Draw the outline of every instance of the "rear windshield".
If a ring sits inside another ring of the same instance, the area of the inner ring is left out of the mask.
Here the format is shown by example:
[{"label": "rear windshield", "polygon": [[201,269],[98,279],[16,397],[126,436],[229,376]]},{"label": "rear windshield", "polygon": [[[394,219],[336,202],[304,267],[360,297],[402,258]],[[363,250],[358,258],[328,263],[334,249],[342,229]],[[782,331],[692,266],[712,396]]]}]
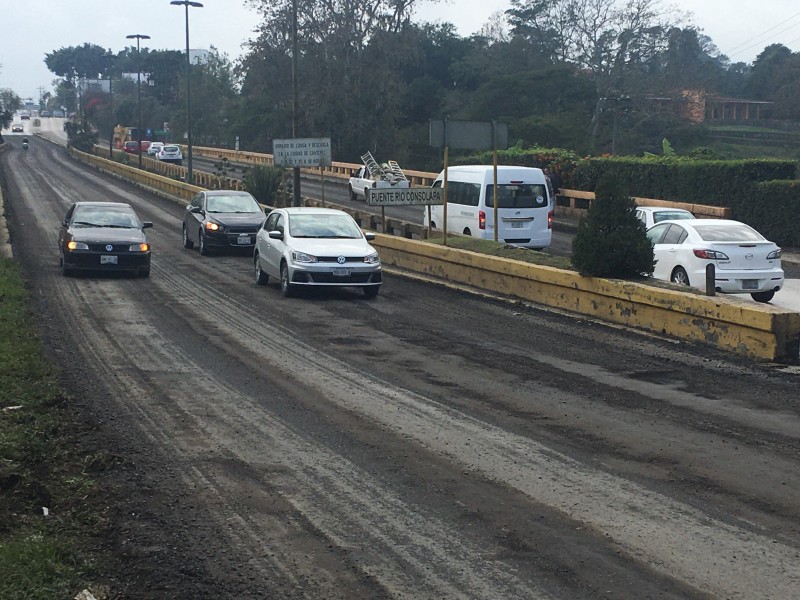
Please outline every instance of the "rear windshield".
[{"label": "rear windshield", "polygon": [[704,241],[715,242],[756,242],[765,241],[765,238],[752,228],[744,224],[709,224],[696,226],[695,229]]},{"label": "rear windshield", "polygon": [[667,220],[693,219],[694,218],[692,214],[687,212],[681,211],[659,211],[657,212],[653,212],[653,217],[654,223],[656,223]]},{"label": "rear windshield", "polygon": [[[498,186],[497,194],[498,198],[498,208],[539,208],[546,207],[548,203],[545,184],[502,184]],[[487,207],[494,208],[494,185],[488,185],[486,191],[486,198],[485,203]]]}]

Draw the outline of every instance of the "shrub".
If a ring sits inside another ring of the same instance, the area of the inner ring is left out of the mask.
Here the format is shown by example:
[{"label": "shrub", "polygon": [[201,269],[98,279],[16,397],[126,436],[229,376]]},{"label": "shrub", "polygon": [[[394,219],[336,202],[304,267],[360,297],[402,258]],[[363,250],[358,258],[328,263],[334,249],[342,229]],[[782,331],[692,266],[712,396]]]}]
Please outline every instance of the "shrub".
[{"label": "shrub", "polygon": [[616,177],[603,177],[597,185],[595,200],[580,223],[573,244],[572,264],[581,274],[599,277],[616,277],[620,278],[637,277],[645,273],[652,273],[654,266],[653,248],[641,222],[635,215],[635,203],[629,195],[625,186]]},{"label": "shrub", "polygon": [[283,181],[283,169],[278,168],[271,166],[256,166],[247,170],[244,176],[243,181],[246,190],[255,197],[258,202],[270,206],[277,206],[279,202],[278,192]]}]

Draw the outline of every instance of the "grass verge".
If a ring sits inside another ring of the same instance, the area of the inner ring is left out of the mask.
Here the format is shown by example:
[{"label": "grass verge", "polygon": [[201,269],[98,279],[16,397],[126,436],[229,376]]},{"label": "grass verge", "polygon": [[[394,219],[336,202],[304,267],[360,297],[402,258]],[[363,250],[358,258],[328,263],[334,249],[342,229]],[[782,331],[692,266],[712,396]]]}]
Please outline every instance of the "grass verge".
[{"label": "grass verge", "polygon": [[85,502],[95,483],[87,471],[98,456],[83,455],[77,442],[87,426],[75,422],[68,405],[70,400],[59,388],[55,371],[45,357],[29,306],[29,297],[19,265],[11,259],[0,258],[0,598],[41,599],[72,598],[83,589],[93,570],[93,558],[86,550],[88,538],[99,524],[100,518]]}]

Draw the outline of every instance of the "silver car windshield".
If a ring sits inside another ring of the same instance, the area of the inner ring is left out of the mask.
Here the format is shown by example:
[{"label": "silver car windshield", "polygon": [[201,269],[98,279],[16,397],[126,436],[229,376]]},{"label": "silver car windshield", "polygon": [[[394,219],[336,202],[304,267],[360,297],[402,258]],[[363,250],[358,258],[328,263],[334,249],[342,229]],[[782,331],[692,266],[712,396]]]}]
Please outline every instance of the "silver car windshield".
[{"label": "silver car windshield", "polygon": [[209,196],[207,200],[207,211],[213,213],[258,213],[262,212],[261,208],[254,198],[249,196],[235,195],[228,196],[217,195],[213,196]]},{"label": "silver car windshield", "polygon": [[345,214],[296,214],[289,217],[289,234],[295,238],[338,238],[355,239],[363,237],[360,229],[350,216]]}]

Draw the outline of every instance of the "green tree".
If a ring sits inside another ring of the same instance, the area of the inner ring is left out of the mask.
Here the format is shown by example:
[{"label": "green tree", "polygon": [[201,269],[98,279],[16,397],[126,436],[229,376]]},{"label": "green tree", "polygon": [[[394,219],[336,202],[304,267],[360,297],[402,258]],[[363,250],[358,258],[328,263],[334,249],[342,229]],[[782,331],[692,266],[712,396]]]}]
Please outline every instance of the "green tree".
[{"label": "green tree", "polygon": [[8,128],[12,122],[14,113],[19,109],[22,104],[22,101],[20,97],[10,89],[2,88],[4,89],[0,89],[0,123],[2,123],[2,128]]},{"label": "green tree", "polygon": [[612,277],[625,278],[636,277],[653,272],[654,266],[653,248],[641,222],[635,215],[635,204],[622,183],[614,177],[606,176],[598,182],[595,193],[595,200],[580,223],[573,244],[572,262],[581,274],[598,277]]}]

